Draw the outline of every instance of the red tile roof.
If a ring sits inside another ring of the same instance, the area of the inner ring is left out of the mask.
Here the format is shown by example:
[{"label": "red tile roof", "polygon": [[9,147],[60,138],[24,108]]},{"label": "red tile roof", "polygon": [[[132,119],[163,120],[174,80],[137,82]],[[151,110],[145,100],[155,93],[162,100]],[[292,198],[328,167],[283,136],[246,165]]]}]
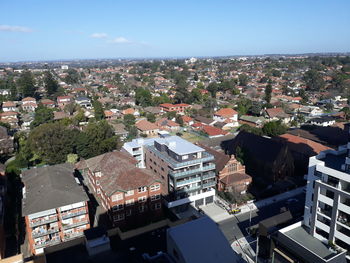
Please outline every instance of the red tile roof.
[{"label": "red tile roof", "polygon": [[226,118],[229,118],[233,117],[233,116],[238,114],[234,109],[230,108],[223,108],[219,110],[215,113],[215,115]]},{"label": "red tile roof", "polygon": [[155,130],[159,129],[157,125],[146,120],[141,120],[139,121],[134,125],[140,130],[143,131],[145,131]]},{"label": "red tile roof", "polygon": [[204,132],[210,136],[225,135],[229,133],[219,128],[213,127],[208,125],[204,125],[203,128],[202,128]]}]

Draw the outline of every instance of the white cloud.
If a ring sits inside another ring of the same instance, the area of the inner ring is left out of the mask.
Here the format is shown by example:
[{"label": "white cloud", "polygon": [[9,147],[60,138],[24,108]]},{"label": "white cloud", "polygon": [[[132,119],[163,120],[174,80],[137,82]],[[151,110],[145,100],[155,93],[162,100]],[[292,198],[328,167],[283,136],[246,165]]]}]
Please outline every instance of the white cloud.
[{"label": "white cloud", "polygon": [[101,39],[102,38],[107,38],[108,35],[105,33],[92,33],[94,34],[90,35],[90,37],[95,38]]},{"label": "white cloud", "polygon": [[132,43],[132,42],[124,37],[118,37],[116,38],[115,38],[109,41],[110,43],[121,44],[128,44]]},{"label": "white cloud", "polygon": [[15,32],[26,32],[24,33],[32,32],[33,30],[29,28],[21,26],[16,26],[4,25],[0,25],[0,31]]}]

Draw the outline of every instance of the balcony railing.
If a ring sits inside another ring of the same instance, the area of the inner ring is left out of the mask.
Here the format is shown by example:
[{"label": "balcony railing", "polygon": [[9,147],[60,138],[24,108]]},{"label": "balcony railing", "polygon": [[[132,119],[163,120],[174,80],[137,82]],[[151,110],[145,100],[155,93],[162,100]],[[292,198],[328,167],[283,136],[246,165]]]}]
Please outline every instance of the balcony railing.
[{"label": "balcony railing", "polygon": [[57,220],[57,216],[55,215],[56,216],[51,216],[47,218],[39,219],[34,219],[30,221],[30,226],[33,227],[50,223],[58,221]]},{"label": "balcony railing", "polygon": [[82,231],[80,232],[75,232],[67,234],[65,232],[64,237],[64,241],[70,240],[84,235],[84,232]]},{"label": "balcony railing", "polygon": [[62,224],[63,229],[68,229],[80,226],[87,224],[88,224],[88,220],[83,220],[75,223],[69,224]]},{"label": "balcony railing", "polygon": [[39,244],[35,244],[34,247],[37,249],[44,247],[51,246],[57,244],[58,244],[62,241],[58,238],[50,240],[47,241],[44,241]]},{"label": "balcony railing", "polygon": [[215,172],[210,172],[208,174],[202,175],[204,176],[201,178],[206,179],[217,177],[216,176]]},{"label": "balcony railing", "polygon": [[38,231],[32,232],[32,237],[35,238],[51,234],[59,231],[59,228],[57,227],[53,228],[50,228],[52,229],[42,231]]},{"label": "balcony railing", "polygon": [[61,216],[62,219],[65,219],[78,216],[81,215],[86,214],[86,209],[83,210],[82,210],[75,212],[70,212],[62,213]]},{"label": "balcony railing", "polygon": [[176,185],[177,187],[185,185],[191,183],[195,182],[199,182],[201,181],[201,177],[199,175],[198,177],[190,179],[185,180],[178,182],[177,180]]},{"label": "balcony railing", "polygon": [[217,182],[213,181],[208,183],[203,184],[203,188],[212,187],[213,187],[217,184],[215,183]]},{"label": "balcony railing", "polygon": [[216,169],[215,168],[215,164],[210,164],[196,169],[192,169],[185,171],[170,171],[169,174],[174,177],[178,177],[187,176],[193,174],[204,172],[212,170]]},{"label": "balcony railing", "polygon": [[201,186],[194,186],[196,187],[184,188],[177,191],[177,192],[181,193],[182,192],[188,193],[189,192],[195,191],[201,189]]}]

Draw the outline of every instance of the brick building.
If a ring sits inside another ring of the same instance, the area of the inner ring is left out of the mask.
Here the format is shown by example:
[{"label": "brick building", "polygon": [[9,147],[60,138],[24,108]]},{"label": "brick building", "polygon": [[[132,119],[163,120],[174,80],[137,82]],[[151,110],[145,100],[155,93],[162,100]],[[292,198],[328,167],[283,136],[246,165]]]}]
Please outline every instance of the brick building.
[{"label": "brick building", "polygon": [[163,189],[161,177],[156,175],[147,169],[142,169],[137,167],[138,162],[127,153],[117,151],[104,154],[85,160],[80,161],[76,166],[87,180],[91,189],[102,205],[114,227],[119,226],[128,226],[141,224],[148,220],[159,218],[162,214],[161,203],[161,198]]},{"label": "brick building", "polygon": [[22,206],[22,213],[25,218],[26,228],[26,234],[28,239],[30,250],[32,254],[39,254],[44,252],[44,248],[50,246],[58,244],[84,235],[84,230],[90,228],[88,208],[88,197],[83,188],[73,175],[74,169],[73,165],[67,163],[30,169],[22,172],[21,177],[24,184]]},{"label": "brick building", "polygon": [[190,109],[192,106],[188,104],[183,103],[179,104],[175,104],[166,103],[158,105],[163,109],[164,112],[170,112],[174,111],[178,114],[184,115],[186,109]]}]

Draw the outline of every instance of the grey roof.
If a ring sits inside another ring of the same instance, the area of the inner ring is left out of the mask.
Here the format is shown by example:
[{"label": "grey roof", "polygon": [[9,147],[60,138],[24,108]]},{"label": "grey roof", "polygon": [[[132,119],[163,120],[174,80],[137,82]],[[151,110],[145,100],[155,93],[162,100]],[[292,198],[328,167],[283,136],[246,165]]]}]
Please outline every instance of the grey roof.
[{"label": "grey roof", "polygon": [[239,262],[240,258],[233,250],[225,237],[216,224],[208,217],[202,217],[202,218],[168,229],[167,234],[175,243],[186,263],[195,263],[199,262],[204,263],[230,263]]},{"label": "grey roof", "polygon": [[22,209],[22,214],[27,215],[55,208],[88,200],[88,197],[82,186],[78,185],[74,178],[73,174],[74,168],[72,164],[66,163],[50,166],[38,167],[23,171],[21,177],[26,189],[26,196],[23,200]]},{"label": "grey roof", "polygon": [[161,138],[157,138],[154,140],[160,144],[166,144],[170,150],[174,152],[179,155],[183,155],[187,154],[200,152],[204,151],[204,149],[177,136],[167,136],[169,137]]}]

